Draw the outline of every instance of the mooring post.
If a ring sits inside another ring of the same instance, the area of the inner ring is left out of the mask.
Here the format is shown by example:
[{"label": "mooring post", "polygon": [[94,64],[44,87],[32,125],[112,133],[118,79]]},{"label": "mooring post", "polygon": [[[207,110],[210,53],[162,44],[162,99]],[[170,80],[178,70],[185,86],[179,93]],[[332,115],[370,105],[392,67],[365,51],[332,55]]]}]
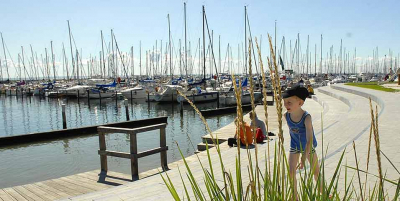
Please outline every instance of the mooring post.
[{"label": "mooring post", "polygon": [[147,92],[147,100],[149,107],[150,105],[150,94],[151,93]]},{"label": "mooring post", "polygon": [[183,111],[183,100],[180,100],[180,112],[182,115]]},{"label": "mooring post", "polygon": [[[161,166],[165,172],[168,168],[167,161],[167,151],[165,150],[160,152],[161,162]],[[160,129],[160,147],[166,147],[166,128],[165,126],[161,128]]]},{"label": "mooring post", "polygon": [[[99,132],[99,141],[100,151],[106,151],[106,150],[105,133],[101,132]],[[107,155],[100,155],[101,168],[101,172],[106,172],[108,171],[107,162]]]},{"label": "mooring post", "polygon": [[400,85],[400,68],[398,68],[396,74],[397,72],[398,85]]},{"label": "mooring post", "polygon": [[23,88],[21,88],[21,98],[23,102]]},{"label": "mooring post", "polygon": [[133,97],[132,94],[132,89],[130,92],[131,97],[130,95],[131,106],[132,104]]},{"label": "mooring post", "polygon": [[[80,95],[80,90],[78,90],[77,93],[77,99],[79,103]],[[89,94],[88,93],[88,95],[89,95]]]},{"label": "mooring post", "polygon": [[128,100],[126,99],[125,98],[124,102],[126,114],[126,120],[129,121],[130,120],[129,113],[128,104]]},{"label": "mooring post", "polygon": [[117,107],[118,103],[118,100],[117,91],[115,91],[115,99],[116,103],[115,101]]},{"label": "mooring post", "polygon": [[137,148],[137,138],[136,133],[130,133],[130,153],[132,157],[131,158],[131,168],[132,180],[135,180],[139,178],[138,169],[138,165]]},{"label": "mooring post", "polygon": [[[89,89],[87,89],[86,91],[87,97],[88,105],[90,108],[90,100],[89,93]],[[78,90],[79,90],[79,89],[78,88]]]},{"label": "mooring post", "polygon": [[65,110],[65,105],[63,102],[62,107],[62,117],[63,125],[63,129],[67,129],[66,117]]},{"label": "mooring post", "polygon": [[217,94],[217,108],[221,107],[220,106],[219,95],[219,91]]}]

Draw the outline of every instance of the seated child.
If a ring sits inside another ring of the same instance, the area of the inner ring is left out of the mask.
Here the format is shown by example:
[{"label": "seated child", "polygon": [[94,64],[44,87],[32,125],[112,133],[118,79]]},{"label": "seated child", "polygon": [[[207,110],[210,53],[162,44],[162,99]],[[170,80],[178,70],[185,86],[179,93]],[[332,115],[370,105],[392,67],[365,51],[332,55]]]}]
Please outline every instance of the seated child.
[{"label": "seated child", "polygon": [[[235,122],[234,120],[236,126],[239,126],[240,130],[240,145],[242,146],[251,145],[253,142],[253,136],[250,125],[248,123],[244,122],[245,125],[244,125],[246,133],[246,139],[244,135],[243,129],[240,123],[239,123],[237,118],[235,118]],[[237,134],[236,132],[234,138],[228,138],[228,144],[231,148],[234,144],[237,144]]]}]

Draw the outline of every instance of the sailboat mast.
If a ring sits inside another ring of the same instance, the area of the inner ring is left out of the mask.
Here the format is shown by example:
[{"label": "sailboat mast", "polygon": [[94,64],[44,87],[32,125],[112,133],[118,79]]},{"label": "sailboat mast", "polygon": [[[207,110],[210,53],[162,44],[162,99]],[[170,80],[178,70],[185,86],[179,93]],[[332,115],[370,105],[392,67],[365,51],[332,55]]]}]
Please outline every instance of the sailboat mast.
[{"label": "sailboat mast", "polygon": [[185,32],[185,63],[186,79],[188,76],[188,67],[187,63],[188,65],[187,56],[187,28],[186,24],[187,26],[186,19],[186,2],[184,2],[184,16]]},{"label": "sailboat mast", "polygon": [[[104,40],[102,31],[101,29],[101,33],[102,49],[102,55],[103,71],[103,75],[102,73],[103,78],[106,77],[106,70],[105,63],[104,48]],[[100,67],[101,69],[101,66]]]},{"label": "sailboat mast", "polygon": [[134,76],[134,56],[133,53],[134,55],[133,50],[133,46],[131,46],[131,60],[132,74],[133,78]]},{"label": "sailboat mast", "polygon": [[52,55],[53,69],[54,81],[56,81],[56,75],[55,64],[55,60],[53,50],[53,43],[51,40],[51,51]]},{"label": "sailboat mast", "polygon": [[221,54],[220,41],[221,43],[220,35],[219,36],[219,72],[221,72]]},{"label": "sailboat mast", "polygon": [[47,48],[45,48],[46,60],[46,72],[48,77],[48,81],[50,81],[50,72],[48,64],[48,59]]},{"label": "sailboat mast", "polygon": [[321,33],[321,48],[320,52],[321,50],[320,61],[320,72],[322,75],[323,70],[322,72],[323,69],[322,68],[322,56],[323,58],[322,49],[322,43],[323,37]]},{"label": "sailboat mast", "polygon": [[77,75],[78,85],[80,83],[79,76],[79,67],[78,69],[79,63],[78,51],[76,48],[76,69]]},{"label": "sailboat mast", "polygon": [[245,48],[244,46],[245,54],[245,75],[247,75],[247,51],[248,47],[247,49],[247,8],[245,5]]},{"label": "sailboat mast", "polygon": [[[69,20],[67,20],[68,24],[69,34],[70,46],[71,54],[71,58],[73,70],[73,74],[74,72],[75,73],[75,65],[74,60],[72,46],[71,30],[70,27]],[[75,79],[76,78],[75,74],[74,75]]]},{"label": "sailboat mast", "polygon": [[170,18],[168,13],[167,17],[168,19],[169,35],[169,43],[170,55],[169,53],[170,59],[170,68],[171,80],[173,79],[172,64],[172,52],[171,37],[170,22]]},{"label": "sailboat mast", "polygon": [[205,69],[206,71],[205,63],[206,65],[206,60],[205,55],[206,57],[205,53],[206,55],[205,48],[205,9],[203,4],[202,8],[203,18],[203,78],[205,79],[206,74]]},{"label": "sailboat mast", "polygon": [[141,59],[142,61],[141,54],[141,40],[140,42],[140,54],[139,58],[140,56],[139,67],[139,78],[140,80],[142,75],[141,72],[142,72],[141,67],[142,64]]}]

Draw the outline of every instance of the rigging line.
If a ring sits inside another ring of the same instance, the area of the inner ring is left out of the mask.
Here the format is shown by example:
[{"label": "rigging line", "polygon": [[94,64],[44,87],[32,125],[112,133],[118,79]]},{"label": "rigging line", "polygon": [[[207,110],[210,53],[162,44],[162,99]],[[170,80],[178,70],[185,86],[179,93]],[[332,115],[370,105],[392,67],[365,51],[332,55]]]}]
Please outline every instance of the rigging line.
[{"label": "rigging line", "polygon": [[218,70],[216,64],[213,48],[213,41],[212,41],[208,25],[207,16],[205,11],[204,10],[204,15],[207,28],[209,38],[209,42],[211,45],[211,51],[213,59],[214,66],[216,71],[216,75],[218,76]]},{"label": "rigging line", "polygon": [[7,45],[5,41],[4,43],[5,47],[9,55],[9,59],[10,58],[15,69],[16,69],[15,63],[14,62],[10,53]]},{"label": "rigging line", "polygon": [[24,68],[25,73],[28,75],[28,79],[31,80],[32,80],[32,79],[29,73],[26,68],[25,63],[25,58],[24,57],[20,58],[22,59],[22,63]]},{"label": "rigging line", "polygon": [[[250,41],[252,45],[252,49],[253,53],[254,62],[256,69],[256,73],[259,74],[258,69],[258,68],[255,55],[256,55],[254,49],[253,39],[252,37],[250,25],[248,13],[247,14],[247,21],[250,37]],[[276,52],[275,53],[276,55]]]},{"label": "rigging line", "polygon": [[116,48],[118,52],[116,53],[119,53],[122,65],[123,65],[124,70],[125,74],[128,78],[128,84],[129,82],[129,77],[127,73],[124,61],[123,61],[121,53],[117,43],[117,41],[114,33],[113,36],[115,42]]}]

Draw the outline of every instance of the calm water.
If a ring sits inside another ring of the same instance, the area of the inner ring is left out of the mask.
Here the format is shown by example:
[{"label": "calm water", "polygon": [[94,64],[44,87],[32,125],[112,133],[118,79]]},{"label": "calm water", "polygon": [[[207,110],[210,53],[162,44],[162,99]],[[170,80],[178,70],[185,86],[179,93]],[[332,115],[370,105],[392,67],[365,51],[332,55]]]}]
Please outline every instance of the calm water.
[{"label": "calm water", "polygon": [[[88,136],[22,145],[4,148],[0,148],[0,188],[30,183],[93,170],[100,169],[100,161],[97,151],[99,147],[97,134]],[[67,127],[70,128],[124,121],[126,117],[123,101],[107,100],[91,100],[89,106],[86,100],[81,99],[79,103],[72,99],[51,99],[35,97],[7,97],[3,94],[0,98],[0,136],[11,136],[29,133],[62,129],[61,100],[66,104]],[[147,103],[145,101],[129,103],[129,111],[131,120],[164,116],[168,116],[168,124],[166,129],[168,150],[168,163],[181,159],[176,143],[177,142],[185,156],[192,155],[196,149],[197,144],[201,142],[201,137],[207,133],[205,127],[193,109],[188,105],[184,105],[184,110],[181,116],[178,104],[169,104]],[[159,130],[138,134],[138,151],[148,150],[159,146]],[[123,134],[106,135],[107,149],[117,151],[129,152],[129,137]],[[108,157],[109,170],[130,174],[130,160]],[[160,167],[160,157],[158,153],[144,158],[139,159],[139,172]],[[208,118],[207,121],[212,130],[225,126],[233,121],[235,114]],[[200,109],[215,108],[217,103],[206,103],[197,105]]]}]

